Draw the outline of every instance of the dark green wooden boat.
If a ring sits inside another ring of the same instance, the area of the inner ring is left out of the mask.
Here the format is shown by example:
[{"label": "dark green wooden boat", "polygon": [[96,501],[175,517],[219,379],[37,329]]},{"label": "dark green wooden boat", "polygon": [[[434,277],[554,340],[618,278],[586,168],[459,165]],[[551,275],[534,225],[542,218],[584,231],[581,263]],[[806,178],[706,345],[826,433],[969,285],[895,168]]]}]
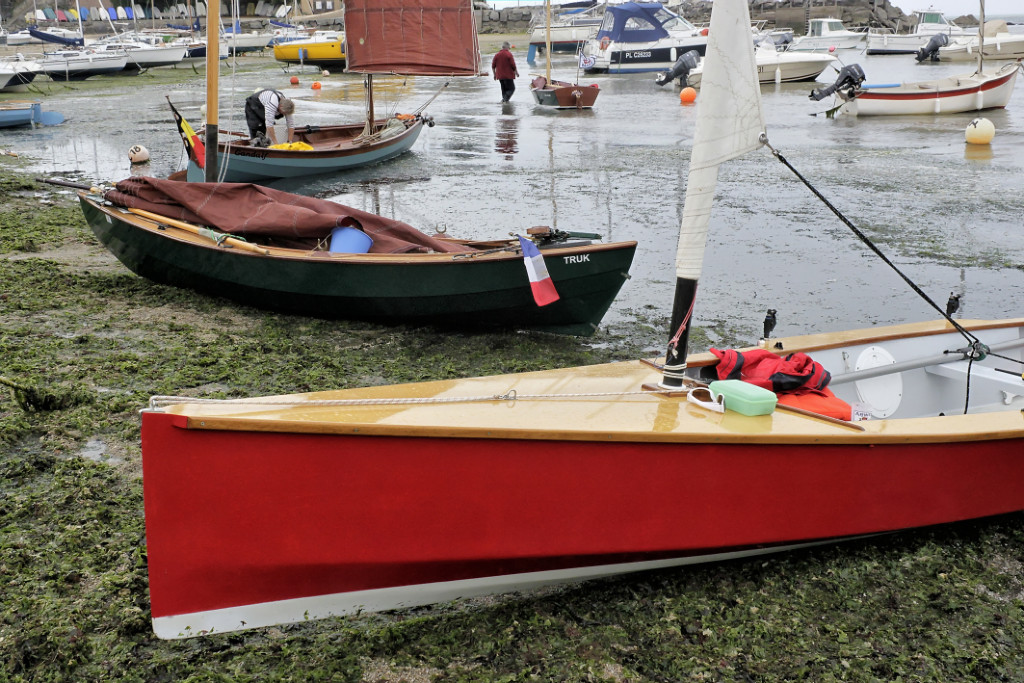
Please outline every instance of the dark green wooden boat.
[{"label": "dark green wooden boat", "polygon": [[[100,242],[134,273],[159,283],[196,290],[259,308],[326,318],[358,319],[408,324],[435,324],[468,328],[485,327],[530,328],[570,334],[592,334],[627,278],[637,242],[595,243],[552,231],[535,238],[560,299],[546,306],[536,305],[518,239],[475,243],[425,235],[407,225],[342,205],[246,184],[177,183],[145,179],[179,193],[203,194],[215,188],[245,188],[254,195],[224,197],[225,209],[240,223],[251,226],[251,216],[236,216],[240,208],[258,205],[268,194],[283,200],[291,212],[293,203],[327,205],[337,213],[300,236],[291,218],[272,217],[268,223],[289,225],[288,237],[249,232],[240,237],[219,223],[192,216],[177,206],[164,208],[128,195],[136,191],[79,192],[83,213]],[[345,222],[358,225],[375,240],[371,253],[341,253],[330,250],[330,227]],[[417,232],[427,246],[403,247],[395,240],[412,239],[406,230]],[[374,253],[379,247],[392,253]]]}]

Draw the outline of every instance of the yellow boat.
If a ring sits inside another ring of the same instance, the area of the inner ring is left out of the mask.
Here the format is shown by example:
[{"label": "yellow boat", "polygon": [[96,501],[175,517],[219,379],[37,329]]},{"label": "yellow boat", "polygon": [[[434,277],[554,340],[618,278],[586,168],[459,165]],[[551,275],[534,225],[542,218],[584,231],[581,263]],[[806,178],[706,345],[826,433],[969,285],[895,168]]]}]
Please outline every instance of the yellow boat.
[{"label": "yellow boat", "polygon": [[311,38],[284,42],[274,46],[274,56],[276,60],[290,64],[309,64],[324,68],[343,68],[346,63],[344,40],[344,35],[332,30],[315,31]]}]

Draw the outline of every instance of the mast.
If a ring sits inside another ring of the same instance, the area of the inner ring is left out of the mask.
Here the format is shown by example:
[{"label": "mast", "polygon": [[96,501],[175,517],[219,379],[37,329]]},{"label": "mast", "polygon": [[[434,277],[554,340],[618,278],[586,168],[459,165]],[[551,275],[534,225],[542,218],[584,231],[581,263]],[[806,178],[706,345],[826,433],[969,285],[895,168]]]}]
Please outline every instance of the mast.
[{"label": "mast", "polygon": [[983,73],[984,65],[983,55],[984,47],[985,12],[984,0],[979,0],[980,12],[979,40],[978,55],[978,64],[977,71],[979,74]]},{"label": "mast", "polygon": [[83,49],[85,45],[84,38],[84,31],[79,0],[75,0],[76,9],[76,13],[78,17],[79,32],[81,36]]},{"label": "mast", "polygon": [[550,57],[551,47],[551,13],[550,0],[545,0],[546,12],[546,40],[545,44],[546,70],[545,76],[547,85],[551,83],[551,61]]},{"label": "mast", "polygon": [[208,7],[206,59],[206,72],[207,84],[206,95],[207,111],[205,131],[205,182],[216,182],[218,177],[218,104],[219,72],[219,32],[216,22],[211,22],[208,17],[220,17],[220,0],[208,0]]},{"label": "mast", "polygon": [[676,258],[676,284],[669,340],[661,385],[669,389],[678,389],[684,384],[688,343],[699,277],[701,272],[708,228],[720,164],[761,146],[764,138],[764,119],[756,65],[750,33],[749,9],[746,0],[718,0],[713,4],[692,148]]},{"label": "mast", "polygon": [[374,104],[373,93],[373,74],[369,72],[366,76],[366,112],[367,116],[366,127],[367,134],[371,134],[374,132],[375,124]]}]

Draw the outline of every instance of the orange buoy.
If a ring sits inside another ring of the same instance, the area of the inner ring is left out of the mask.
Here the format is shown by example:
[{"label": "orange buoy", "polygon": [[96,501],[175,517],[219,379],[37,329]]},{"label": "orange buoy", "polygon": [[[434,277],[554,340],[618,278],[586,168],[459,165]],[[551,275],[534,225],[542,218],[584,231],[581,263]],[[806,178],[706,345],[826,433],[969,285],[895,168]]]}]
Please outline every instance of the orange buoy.
[{"label": "orange buoy", "polygon": [[299,84],[299,80],[298,76],[292,76],[290,80],[291,85],[295,85]]},{"label": "orange buoy", "polygon": [[314,82],[311,84],[311,88],[315,90],[318,90],[322,87],[320,82]]},{"label": "orange buoy", "polygon": [[692,103],[696,100],[697,93],[695,89],[691,87],[686,87],[681,90],[680,95],[680,100],[681,104],[688,104]]}]

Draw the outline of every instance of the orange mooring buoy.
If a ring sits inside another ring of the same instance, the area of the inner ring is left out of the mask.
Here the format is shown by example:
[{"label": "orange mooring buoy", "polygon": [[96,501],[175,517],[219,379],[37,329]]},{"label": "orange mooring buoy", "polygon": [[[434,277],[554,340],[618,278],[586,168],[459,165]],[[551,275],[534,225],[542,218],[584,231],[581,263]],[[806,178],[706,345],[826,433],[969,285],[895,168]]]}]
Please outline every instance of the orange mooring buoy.
[{"label": "orange mooring buoy", "polygon": [[293,85],[297,85],[299,84],[299,80],[298,76],[292,76],[289,82]]},{"label": "orange mooring buoy", "polygon": [[315,90],[318,90],[322,87],[320,82],[314,82],[311,84],[311,88]]},{"label": "orange mooring buoy", "polygon": [[688,104],[692,103],[696,100],[697,93],[695,89],[691,87],[686,87],[681,90],[680,95],[680,100],[681,104]]}]

